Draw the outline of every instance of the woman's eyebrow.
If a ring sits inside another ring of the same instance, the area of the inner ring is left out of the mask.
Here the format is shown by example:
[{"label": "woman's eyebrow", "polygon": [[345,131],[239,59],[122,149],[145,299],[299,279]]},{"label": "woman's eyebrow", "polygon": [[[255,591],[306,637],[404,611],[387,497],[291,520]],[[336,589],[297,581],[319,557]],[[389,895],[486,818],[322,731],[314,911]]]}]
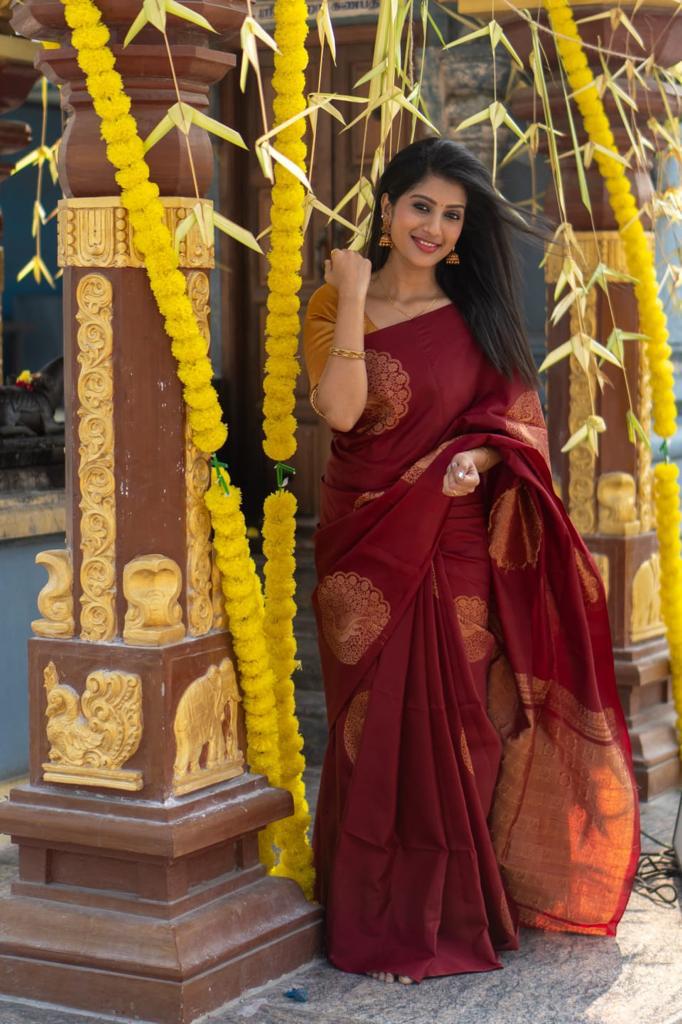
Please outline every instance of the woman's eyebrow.
[{"label": "woman's eyebrow", "polygon": [[[415,194],[417,193],[411,195],[411,198],[421,198],[426,200],[434,205],[438,205],[436,201],[429,197],[422,194]],[[465,209],[465,204],[448,204],[446,207],[447,209],[454,208]]]}]

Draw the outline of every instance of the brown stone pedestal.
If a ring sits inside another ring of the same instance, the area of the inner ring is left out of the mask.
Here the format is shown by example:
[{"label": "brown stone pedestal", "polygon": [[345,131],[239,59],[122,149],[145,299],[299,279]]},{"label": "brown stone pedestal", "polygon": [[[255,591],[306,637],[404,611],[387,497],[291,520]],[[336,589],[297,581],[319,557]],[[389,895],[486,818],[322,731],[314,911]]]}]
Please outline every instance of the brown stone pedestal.
[{"label": "brown stone pedestal", "polygon": [[[8,898],[0,902],[0,991],[6,994],[168,1024],[185,1024],[242,992],[308,961],[320,947],[320,907],[305,900],[296,882],[268,877],[258,858],[258,832],[270,822],[292,813],[291,796],[242,769],[243,732],[235,701],[229,711],[228,749],[234,756],[211,769],[204,753],[197,768],[189,768],[177,758],[184,728],[194,729],[194,748],[203,749],[203,734],[195,726],[202,707],[186,712],[187,692],[211,684],[211,666],[231,664],[227,634],[215,632],[158,648],[39,638],[30,642],[31,775],[29,784],[12,791],[9,802],[0,806],[0,826],[19,846],[19,877]],[[98,768],[97,719],[109,724],[109,751],[122,744],[134,751],[123,767]],[[90,744],[84,766],[65,763],[65,754]],[[130,687],[121,698],[116,687],[121,679]]]},{"label": "brown stone pedestal", "polygon": [[[599,566],[606,584],[617,682],[632,744],[635,773],[641,798],[647,800],[677,785],[680,778],[680,767],[667,645],[661,620],[658,587],[659,567],[655,532],[649,531],[643,533],[619,534],[597,533],[587,536],[586,541]],[[608,524],[609,517],[600,505],[600,520]]]},{"label": "brown stone pedestal", "polygon": [[258,859],[257,831],[272,820],[290,811],[290,794],[268,787],[260,776],[245,775],[197,794],[134,806],[117,796],[58,793],[50,785],[15,788],[0,821],[20,847],[20,876],[0,910],[0,991],[5,994],[167,1024],[186,1024],[247,989],[288,971],[313,957],[319,948],[319,907],[302,899],[299,887],[291,880],[268,878]]},{"label": "brown stone pedestal", "polygon": [[641,799],[648,800],[678,785],[680,780],[680,767],[676,738],[676,714],[673,702],[667,645],[664,639],[658,638],[631,650],[614,649],[616,671],[621,699],[626,715],[632,745],[634,768]]}]

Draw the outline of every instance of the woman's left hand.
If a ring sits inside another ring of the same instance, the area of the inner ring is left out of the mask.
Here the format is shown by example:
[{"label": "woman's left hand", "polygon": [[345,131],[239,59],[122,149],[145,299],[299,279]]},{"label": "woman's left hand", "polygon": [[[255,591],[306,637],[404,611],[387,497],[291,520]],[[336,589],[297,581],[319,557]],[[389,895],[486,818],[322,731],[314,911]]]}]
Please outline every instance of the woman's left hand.
[{"label": "woman's left hand", "polygon": [[463,496],[472,493],[480,483],[480,476],[474,460],[473,453],[465,451],[454,456],[449,465],[443,480],[443,493],[448,496],[453,497]]}]

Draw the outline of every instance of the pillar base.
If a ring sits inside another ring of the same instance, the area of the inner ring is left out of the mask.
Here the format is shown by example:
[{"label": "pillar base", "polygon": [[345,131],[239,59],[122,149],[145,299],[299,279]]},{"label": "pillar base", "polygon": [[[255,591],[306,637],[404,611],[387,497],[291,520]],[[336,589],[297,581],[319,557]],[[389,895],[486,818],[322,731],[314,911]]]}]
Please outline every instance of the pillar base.
[{"label": "pillar base", "polygon": [[679,785],[681,776],[678,744],[676,732],[676,714],[672,699],[667,644],[663,638],[656,638],[631,647],[614,650],[616,676],[632,745],[634,770],[641,800],[647,801]]},{"label": "pillar base", "polygon": [[68,793],[48,785],[18,787],[0,810],[0,830],[10,832],[20,851],[19,878],[0,905],[0,989],[5,995],[30,998],[74,1009],[132,1017],[162,1024],[187,1024],[253,986],[260,985],[311,960],[321,949],[321,907],[306,900],[296,882],[268,877],[258,858],[258,831],[269,822],[290,814],[290,794],[270,787],[261,776],[244,775],[194,795],[133,805],[123,797],[98,797],[81,790]]}]

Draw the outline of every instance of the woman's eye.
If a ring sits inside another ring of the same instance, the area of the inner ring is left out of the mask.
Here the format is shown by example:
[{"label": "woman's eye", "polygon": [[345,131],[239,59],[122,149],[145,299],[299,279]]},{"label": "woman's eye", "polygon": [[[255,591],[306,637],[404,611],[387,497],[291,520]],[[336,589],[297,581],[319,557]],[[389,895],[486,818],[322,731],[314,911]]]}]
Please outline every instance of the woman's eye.
[{"label": "woman's eye", "polygon": [[414,204],[414,208],[419,209],[417,210],[428,212],[428,207],[427,207],[423,204]]}]

